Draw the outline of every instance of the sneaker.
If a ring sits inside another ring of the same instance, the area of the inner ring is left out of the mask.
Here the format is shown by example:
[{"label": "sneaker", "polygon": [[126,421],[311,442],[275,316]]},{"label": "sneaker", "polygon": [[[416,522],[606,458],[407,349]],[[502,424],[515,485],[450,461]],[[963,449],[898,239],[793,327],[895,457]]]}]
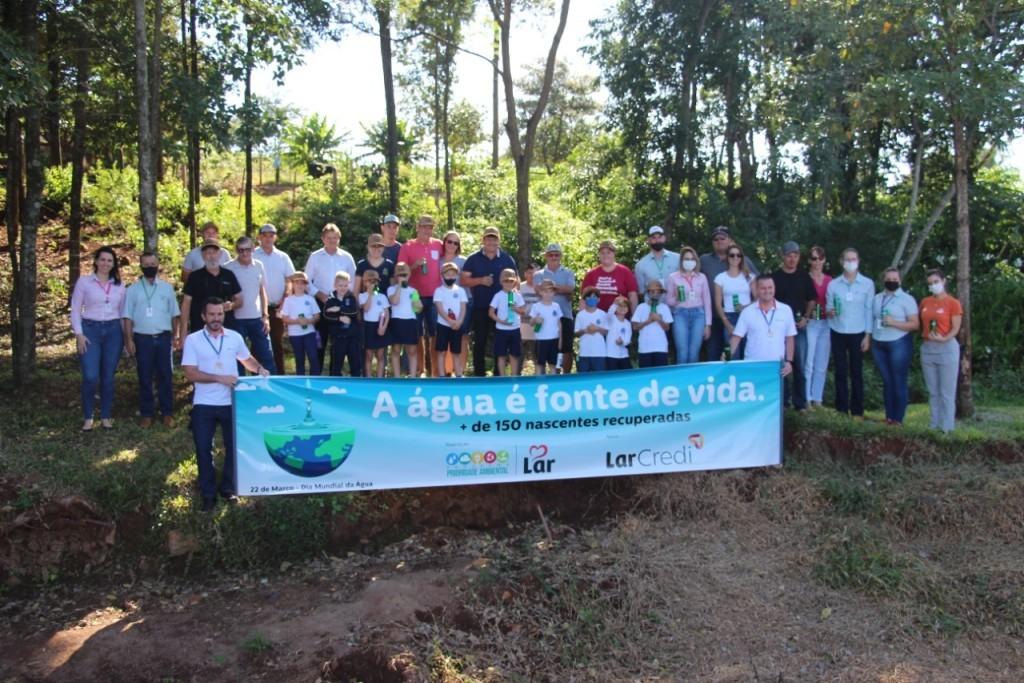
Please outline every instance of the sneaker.
[{"label": "sneaker", "polygon": [[211,498],[203,498],[202,502],[201,507],[202,512],[211,512],[215,509],[217,501],[215,497]]}]

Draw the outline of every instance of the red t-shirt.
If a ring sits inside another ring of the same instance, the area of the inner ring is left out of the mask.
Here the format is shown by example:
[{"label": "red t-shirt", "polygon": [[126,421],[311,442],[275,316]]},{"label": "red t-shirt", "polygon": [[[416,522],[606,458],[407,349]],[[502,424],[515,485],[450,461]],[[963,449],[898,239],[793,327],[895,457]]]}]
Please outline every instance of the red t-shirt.
[{"label": "red t-shirt", "polygon": [[[409,240],[400,247],[398,260],[410,265],[410,285],[418,291],[421,297],[432,298],[435,290],[441,285],[440,266],[440,260],[443,253],[443,243],[438,239],[432,237],[427,245],[415,240]],[[427,263],[427,273],[424,274],[418,262],[425,257]]]},{"label": "red t-shirt", "polygon": [[631,292],[638,292],[638,283],[632,271],[622,264],[616,264],[611,272],[607,272],[600,265],[587,273],[582,282],[581,290],[589,286],[596,286],[599,292],[599,300],[598,307],[607,312],[617,296],[627,296]]},{"label": "red t-shirt", "polygon": [[963,312],[960,302],[951,296],[947,296],[941,299],[931,296],[924,298],[919,305],[919,316],[921,324],[921,334],[924,339],[929,339],[931,321],[936,320],[937,332],[944,337],[949,334],[951,330],[954,316],[962,316]]}]

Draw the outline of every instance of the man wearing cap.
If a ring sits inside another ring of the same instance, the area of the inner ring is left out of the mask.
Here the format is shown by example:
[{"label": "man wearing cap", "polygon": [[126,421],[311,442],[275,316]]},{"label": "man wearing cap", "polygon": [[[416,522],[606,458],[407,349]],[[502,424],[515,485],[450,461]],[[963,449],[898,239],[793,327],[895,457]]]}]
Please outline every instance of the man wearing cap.
[{"label": "man wearing cap", "polygon": [[[202,244],[211,241],[219,241],[219,232],[218,227],[214,222],[210,221],[202,225],[201,232],[202,241],[200,245],[192,249],[186,256],[183,263],[181,275],[181,282],[187,282],[189,275],[193,272],[202,269],[205,265],[205,260],[202,253]],[[219,257],[219,265],[225,265],[231,258],[230,253],[225,249],[221,247]]]},{"label": "man wearing cap", "polygon": [[310,254],[305,265],[305,272],[309,280],[308,293],[315,297],[320,308],[320,316],[315,328],[319,334],[318,358],[322,369],[328,335],[328,322],[323,313],[323,305],[330,297],[334,287],[335,276],[340,270],[348,273],[352,282],[356,279],[356,264],[351,254],[340,247],[341,232],[337,225],[329,223],[324,226],[321,235],[323,247]]},{"label": "man wearing cap", "polygon": [[271,375],[276,373],[275,363],[269,337],[270,326],[269,301],[265,286],[266,278],[263,264],[253,258],[255,244],[249,236],[243,236],[236,241],[236,258],[224,265],[224,269],[228,270],[235,274],[242,291],[242,303],[234,312],[234,319],[229,327],[248,340],[252,354]]},{"label": "man wearing cap", "polygon": [[[706,277],[711,284],[717,275],[728,270],[727,254],[729,247],[735,243],[728,228],[724,226],[717,226],[712,232],[712,252],[707,253],[700,256],[700,270]],[[724,347],[724,330],[721,319],[716,315],[712,315],[711,335],[706,341],[706,359],[711,360],[717,360],[721,358]],[[749,257],[745,256],[745,261],[750,274],[756,276],[759,271]]]},{"label": "man wearing cap", "polygon": [[408,264],[410,271],[409,283],[419,294],[423,305],[417,316],[421,334],[420,341],[420,357],[425,360],[424,368],[429,376],[440,377],[440,369],[433,366],[433,355],[434,340],[436,336],[437,312],[433,302],[433,293],[441,284],[440,261],[443,250],[443,243],[433,236],[435,221],[431,215],[421,215],[417,221],[416,228],[416,238],[402,245],[399,252],[399,261]]},{"label": "man wearing cap", "polygon": [[562,363],[561,370],[563,374],[568,374],[572,371],[573,359],[574,322],[572,310],[572,302],[575,295],[576,278],[574,272],[561,265],[562,257],[562,249],[560,245],[553,243],[548,245],[545,251],[545,268],[534,273],[533,286],[538,289],[540,284],[546,280],[553,282],[555,291],[554,302],[559,306],[562,315],[561,322],[561,339],[559,351],[562,355]]},{"label": "man wearing cap", "polygon": [[616,298],[620,296],[626,296],[630,304],[630,315],[635,310],[638,303],[638,288],[636,278],[631,270],[625,266],[616,262],[616,248],[614,243],[607,239],[599,244],[599,265],[591,270],[586,274],[582,283],[582,287],[594,286],[598,289],[599,295],[598,309],[607,312]]},{"label": "man wearing cap", "polygon": [[806,326],[812,314],[817,298],[813,280],[807,271],[799,268],[801,254],[799,245],[794,241],[787,241],[782,248],[783,261],[782,266],[771,274],[775,289],[775,299],[787,305],[794,314],[797,333],[795,339],[794,350],[790,357],[793,361],[792,372],[785,381],[784,400],[784,407],[793,407],[797,410],[805,410],[807,397],[803,370],[807,347]]},{"label": "man wearing cap", "polygon": [[484,229],[480,250],[469,256],[463,266],[461,277],[461,283],[463,287],[471,288],[472,305],[471,318],[472,323],[474,376],[483,377],[486,373],[486,361],[489,339],[495,329],[495,322],[489,317],[489,306],[495,294],[501,289],[500,274],[506,268],[516,270],[516,265],[512,257],[499,248],[500,234],[498,228],[491,226]]},{"label": "man wearing cap", "polygon": [[664,231],[661,226],[655,225],[649,228],[647,241],[650,251],[639,260],[634,269],[638,287],[638,291],[647,291],[647,284],[653,280],[658,280],[665,288],[667,276],[679,269],[680,261],[679,254],[665,248],[666,240]]},{"label": "man wearing cap", "polygon": [[241,288],[234,273],[221,267],[220,262],[222,248],[216,240],[207,240],[201,247],[204,263],[204,267],[191,273],[185,283],[181,307],[181,330],[179,336],[179,343],[183,342],[188,333],[201,330],[204,325],[202,314],[206,301],[212,297],[223,300],[224,323],[228,325],[234,318],[234,310],[241,306],[242,302]]},{"label": "man wearing cap", "polygon": [[[398,216],[394,214],[388,214],[382,219],[380,227],[381,234],[383,238],[383,257],[394,263],[398,263],[401,244],[397,239],[401,222]],[[385,287],[391,284],[389,280],[381,280]]]},{"label": "man wearing cap", "polygon": [[146,429],[152,425],[155,414],[153,383],[155,375],[158,401],[164,426],[173,426],[172,346],[178,341],[174,336],[178,333],[180,311],[175,291],[172,285],[159,277],[159,258],[154,252],[144,252],[140,259],[142,277],[127,289],[123,314],[123,325],[126,350],[136,361],[139,384],[139,404],[140,426]]},{"label": "man wearing cap", "polygon": [[261,226],[258,236],[260,247],[254,251],[253,258],[262,264],[264,269],[268,311],[270,318],[270,337],[275,367],[278,373],[284,374],[284,336],[285,326],[277,314],[278,308],[283,301],[286,293],[287,280],[295,271],[292,260],[288,254],[276,248],[277,230],[273,224],[268,223]]}]

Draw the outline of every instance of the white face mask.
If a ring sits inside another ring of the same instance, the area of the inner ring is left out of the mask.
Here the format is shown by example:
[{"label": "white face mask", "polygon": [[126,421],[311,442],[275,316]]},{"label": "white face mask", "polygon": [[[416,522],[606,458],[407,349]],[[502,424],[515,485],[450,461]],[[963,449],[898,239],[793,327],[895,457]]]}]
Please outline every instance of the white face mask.
[{"label": "white face mask", "polygon": [[930,283],[929,288],[930,292],[935,295],[941,294],[944,290],[944,283],[940,281],[941,282]]},{"label": "white face mask", "polygon": [[685,271],[692,271],[696,268],[697,262],[691,259],[685,259],[681,262]]},{"label": "white face mask", "polygon": [[843,262],[843,266],[844,270],[848,273],[853,273],[858,270],[859,262],[856,260],[847,260]]}]

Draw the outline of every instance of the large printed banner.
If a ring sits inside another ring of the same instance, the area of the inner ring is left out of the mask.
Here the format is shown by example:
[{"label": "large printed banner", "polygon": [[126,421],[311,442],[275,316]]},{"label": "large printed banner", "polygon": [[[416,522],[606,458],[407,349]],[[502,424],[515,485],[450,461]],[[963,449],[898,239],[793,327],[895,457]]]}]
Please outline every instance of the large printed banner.
[{"label": "large printed banner", "polygon": [[743,361],[612,372],[540,377],[433,379],[421,380],[324,377],[241,378],[234,397],[238,494],[249,496],[531,481],[781,465],[781,383],[778,363]]}]

